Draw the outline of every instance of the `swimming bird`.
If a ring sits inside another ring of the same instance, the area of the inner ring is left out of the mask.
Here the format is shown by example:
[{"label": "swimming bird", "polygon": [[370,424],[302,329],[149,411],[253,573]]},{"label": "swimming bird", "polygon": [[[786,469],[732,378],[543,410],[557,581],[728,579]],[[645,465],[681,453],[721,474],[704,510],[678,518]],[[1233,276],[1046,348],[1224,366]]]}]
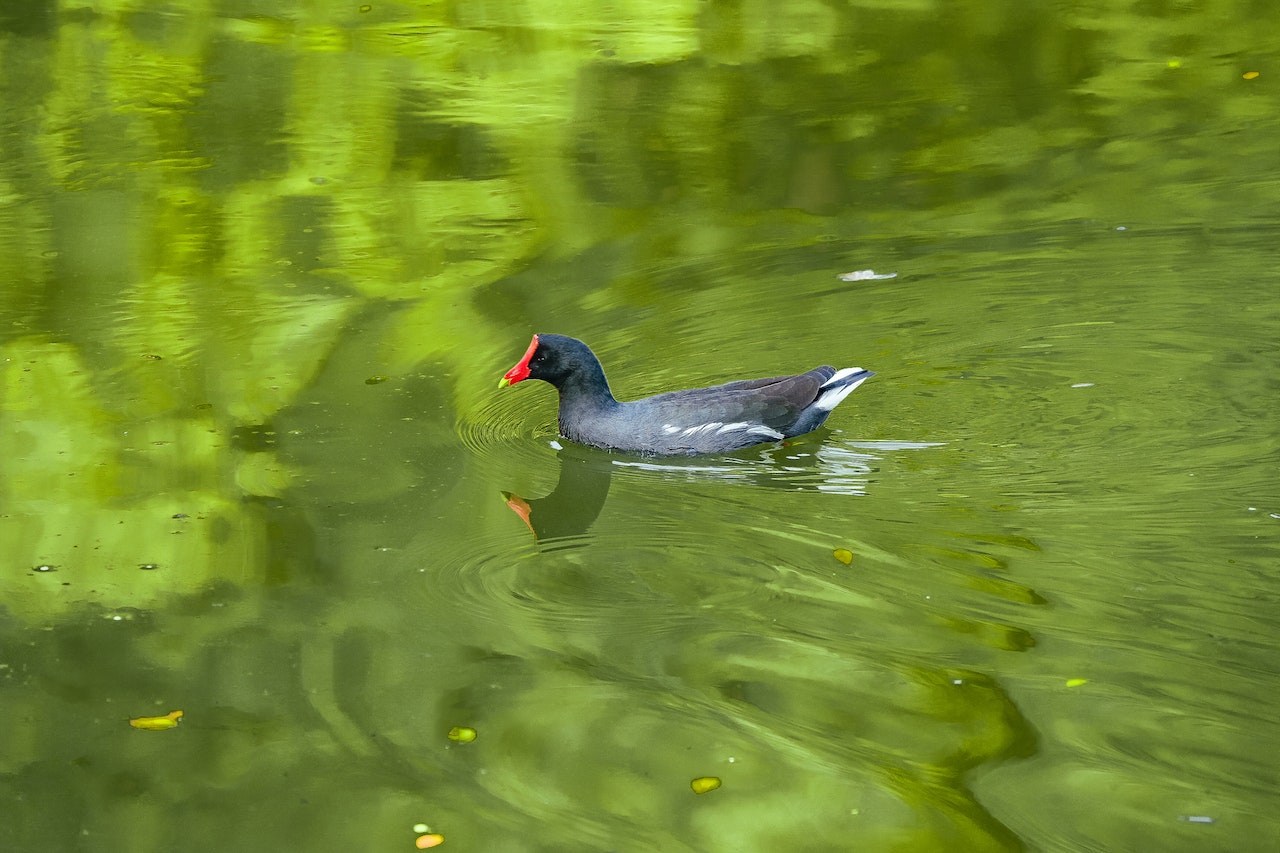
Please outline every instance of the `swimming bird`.
[{"label": "swimming bird", "polygon": [[559,431],[567,440],[603,449],[658,456],[722,453],[805,434],[821,426],[836,406],[874,372],[857,367],[839,369],[825,365],[797,375],[735,381],[711,387],[668,392],[629,402],[618,401],[613,395],[598,358],[584,342],[566,335],[536,333],[523,357],[499,381],[500,388],[529,379],[539,379],[554,385],[559,393]]}]

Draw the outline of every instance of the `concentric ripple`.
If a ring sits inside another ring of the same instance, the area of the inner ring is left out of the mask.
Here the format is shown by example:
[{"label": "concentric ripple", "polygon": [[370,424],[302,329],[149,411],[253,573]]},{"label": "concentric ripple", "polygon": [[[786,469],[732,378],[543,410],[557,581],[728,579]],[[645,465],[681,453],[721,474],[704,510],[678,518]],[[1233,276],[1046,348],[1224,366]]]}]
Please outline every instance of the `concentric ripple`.
[{"label": "concentric ripple", "polygon": [[[557,643],[573,646],[570,637],[580,635],[584,644],[604,636],[638,641],[671,629],[674,623],[696,619],[707,606],[740,606],[769,595],[770,585],[777,582],[781,572],[772,561],[745,555],[726,568],[723,564],[723,545],[692,541],[687,530],[660,525],[649,531],[651,542],[637,542],[633,530],[615,531],[594,538],[591,550],[543,548],[513,522],[506,534],[435,554],[419,568],[422,582],[406,584],[407,603],[415,612],[451,614],[477,636],[502,637],[524,633],[522,645],[539,645],[538,635],[555,636]],[[697,573],[670,573],[673,550],[679,552],[683,561],[719,566],[715,585]]]},{"label": "concentric ripple", "polygon": [[515,393],[488,395],[465,415],[458,424],[458,432],[463,445],[476,457],[484,459],[496,453],[507,453],[522,443],[537,441],[544,443],[557,437],[554,405],[544,413],[545,407],[531,406],[527,400]]}]

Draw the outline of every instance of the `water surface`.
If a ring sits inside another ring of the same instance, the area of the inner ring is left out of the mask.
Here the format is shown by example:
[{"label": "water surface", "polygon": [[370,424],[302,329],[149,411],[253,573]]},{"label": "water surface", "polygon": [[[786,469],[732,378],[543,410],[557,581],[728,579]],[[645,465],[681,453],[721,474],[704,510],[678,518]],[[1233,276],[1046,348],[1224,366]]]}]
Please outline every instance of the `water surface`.
[{"label": "water surface", "polygon": [[[549,4],[248,4],[37,6],[0,15],[0,270],[0,629],[2,849],[412,850],[415,836],[438,831],[449,849],[496,851],[1269,850],[1276,845],[1279,499],[1276,98],[1262,14],[1226,4],[1092,11],[790,1],[765,8],[684,2],[578,9]],[[588,340],[622,397],[835,364],[877,371],[816,434],[723,457],[654,460],[577,448],[557,438],[549,385],[495,386],[540,330]],[[177,727],[148,732],[128,722],[181,709]],[[690,781],[711,775],[722,787],[697,796]]]}]

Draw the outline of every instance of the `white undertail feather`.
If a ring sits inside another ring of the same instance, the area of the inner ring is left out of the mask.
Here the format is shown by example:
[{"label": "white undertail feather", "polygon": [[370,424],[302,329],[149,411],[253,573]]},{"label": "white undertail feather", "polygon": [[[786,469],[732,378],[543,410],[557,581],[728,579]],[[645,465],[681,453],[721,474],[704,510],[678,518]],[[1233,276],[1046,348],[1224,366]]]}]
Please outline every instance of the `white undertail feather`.
[{"label": "white undertail feather", "polygon": [[852,367],[838,370],[833,376],[822,385],[821,388],[826,388],[838,383],[848,376],[854,375],[864,371],[859,367]]},{"label": "white undertail feather", "polygon": [[841,401],[866,380],[869,376],[847,384],[840,384],[848,377],[863,372],[862,368],[854,367],[839,370],[821,386],[820,390],[829,389],[820,394],[813,405],[818,408],[827,411],[834,409]]}]

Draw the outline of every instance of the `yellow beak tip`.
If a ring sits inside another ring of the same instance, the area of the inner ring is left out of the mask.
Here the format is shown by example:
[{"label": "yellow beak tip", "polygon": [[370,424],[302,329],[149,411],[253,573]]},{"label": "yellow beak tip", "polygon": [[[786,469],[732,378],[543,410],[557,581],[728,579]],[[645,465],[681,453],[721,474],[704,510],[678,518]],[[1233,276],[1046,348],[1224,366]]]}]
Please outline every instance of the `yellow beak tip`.
[{"label": "yellow beak tip", "polygon": [[509,380],[505,377],[500,379],[498,385],[499,389],[507,387],[511,384]]}]

